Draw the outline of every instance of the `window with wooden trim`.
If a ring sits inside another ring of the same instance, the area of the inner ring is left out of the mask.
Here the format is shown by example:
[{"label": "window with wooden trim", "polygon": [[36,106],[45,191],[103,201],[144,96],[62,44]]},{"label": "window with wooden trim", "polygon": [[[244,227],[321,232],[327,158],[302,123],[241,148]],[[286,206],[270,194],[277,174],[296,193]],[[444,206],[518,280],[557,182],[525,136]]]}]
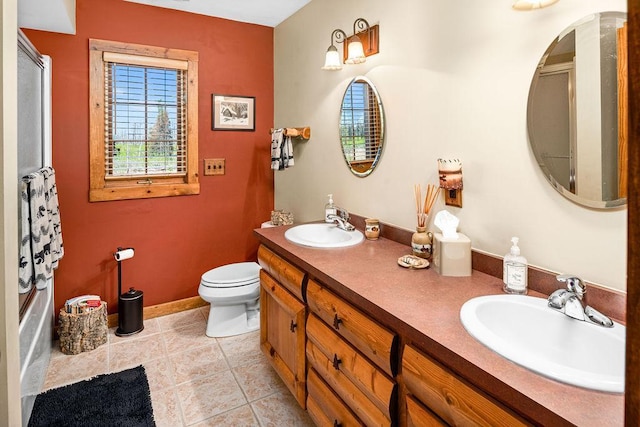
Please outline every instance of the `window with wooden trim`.
[{"label": "window with wooden trim", "polygon": [[197,117],[198,99],[198,52],[97,40],[91,39],[90,45],[90,201],[101,201],[199,194]]}]

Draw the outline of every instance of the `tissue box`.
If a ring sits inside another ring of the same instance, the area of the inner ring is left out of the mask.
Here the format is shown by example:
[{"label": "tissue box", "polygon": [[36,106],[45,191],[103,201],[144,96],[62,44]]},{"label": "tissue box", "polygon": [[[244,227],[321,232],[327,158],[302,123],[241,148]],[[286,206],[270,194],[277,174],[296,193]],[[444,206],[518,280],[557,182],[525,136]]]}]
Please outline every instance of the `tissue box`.
[{"label": "tissue box", "polygon": [[457,238],[444,238],[442,233],[434,233],[433,248],[433,264],[436,272],[444,276],[454,276],[458,277],[467,276],[471,276],[472,271],[471,250],[471,241],[467,236],[461,233],[457,233]]}]

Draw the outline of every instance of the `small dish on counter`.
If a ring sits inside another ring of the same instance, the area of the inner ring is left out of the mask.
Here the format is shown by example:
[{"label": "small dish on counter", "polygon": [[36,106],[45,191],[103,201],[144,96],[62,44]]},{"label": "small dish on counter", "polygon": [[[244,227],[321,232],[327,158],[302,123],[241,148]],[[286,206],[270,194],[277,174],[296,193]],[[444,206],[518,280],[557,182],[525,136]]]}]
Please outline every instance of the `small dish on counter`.
[{"label": "small dish on counter", "polygon": [[401,266],[406,268],[421,269],[429,267],[429,261],[425,259],[412,255],[406,255],[398,258],[398,264]]}]

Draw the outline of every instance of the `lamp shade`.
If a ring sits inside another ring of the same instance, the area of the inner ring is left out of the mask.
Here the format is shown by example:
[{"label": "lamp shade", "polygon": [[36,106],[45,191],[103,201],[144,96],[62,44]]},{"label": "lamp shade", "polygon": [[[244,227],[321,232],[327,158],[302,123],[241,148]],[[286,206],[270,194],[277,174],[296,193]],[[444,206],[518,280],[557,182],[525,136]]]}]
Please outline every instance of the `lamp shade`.
[{"label": "lamp shade", "polygon": [[326,53],[324,66],[320,69],[327,70],[342,70],[342,64],[340,55],[337,49],[333,44],[328,49]]},{"label": "lamp shade", "polygon": [[543,8],[551,5],[555,3],[560,0],[516,0],[513,5],[514,10],[530,10]]},{"label": "lamp shade", "polygon": [[348,57],[345,63],[350,64],[354,64],[365,63],[366,59],[363,46],[361,41],[358,36],[354,35],[354,36],[350,38],[348,46]]}]

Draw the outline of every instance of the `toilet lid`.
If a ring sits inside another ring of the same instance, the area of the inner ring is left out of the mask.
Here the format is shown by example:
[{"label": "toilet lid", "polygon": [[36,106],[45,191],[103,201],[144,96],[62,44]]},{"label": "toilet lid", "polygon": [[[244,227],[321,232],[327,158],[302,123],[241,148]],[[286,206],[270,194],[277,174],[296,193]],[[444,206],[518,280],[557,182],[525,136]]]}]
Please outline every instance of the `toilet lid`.
[{"label": "toilet lid", "polygon": [[259,280],[259,272],[261,268],[256,262],[244,262],[225,265],[208,271],[202,275],[201,283],[205,286],[218,288],[235,287],[251,284]]}]

